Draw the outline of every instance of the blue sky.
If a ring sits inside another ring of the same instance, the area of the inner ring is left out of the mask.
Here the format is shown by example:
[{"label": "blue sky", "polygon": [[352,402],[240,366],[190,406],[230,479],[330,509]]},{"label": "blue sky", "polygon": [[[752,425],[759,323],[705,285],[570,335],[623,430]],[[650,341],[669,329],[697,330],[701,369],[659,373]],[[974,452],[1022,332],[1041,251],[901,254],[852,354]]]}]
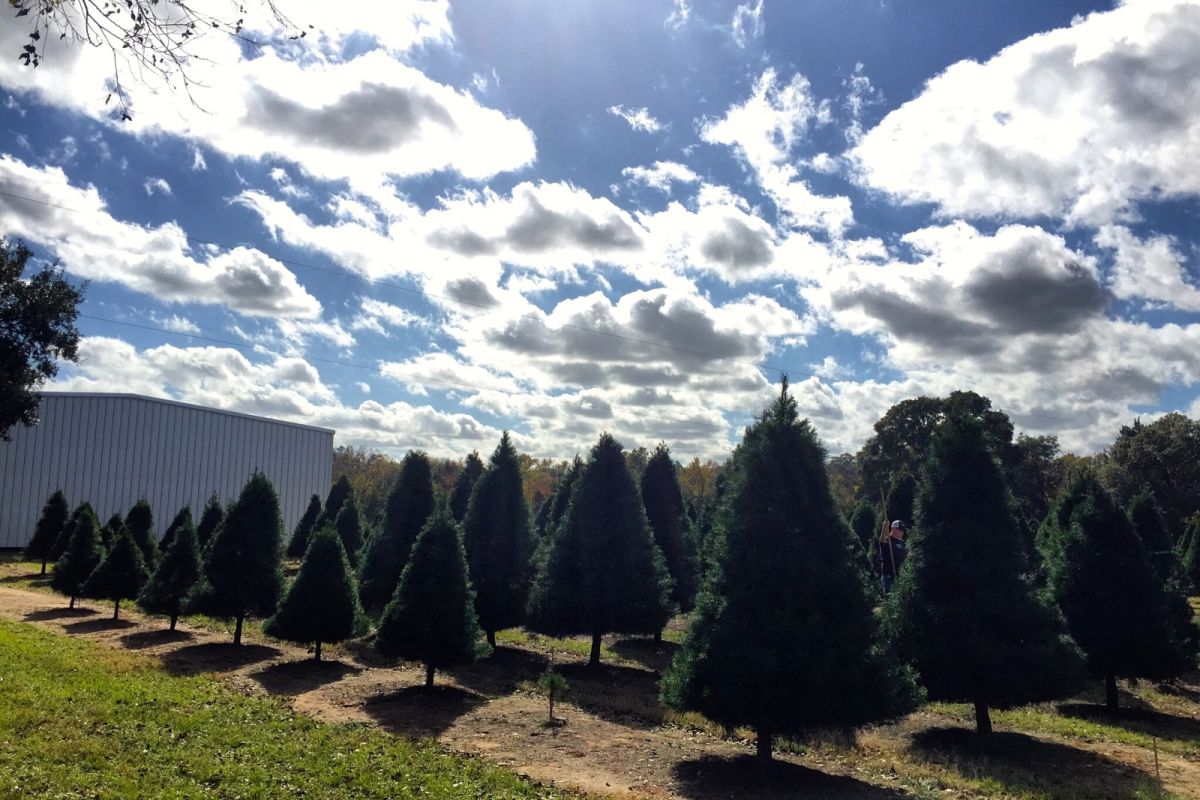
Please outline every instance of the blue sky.
[{"label": "blue sky", "polygon": [[[133,121],[112,119],[112,57],[96,49],[52,45],[36,71],[6,59],[0,67],[0,234],[17,236],[88,284],[81,364],[64,367],[55,388],[139,392],[335,427],[339,443],[450,455],[489,450],[504,427],[532,454],[566,458],[611,429],[628,447],[666,441],[678,456],[722,457],[772,394],[781,369],[832,452],[857,449],[883,411],[903,398],[968,388],[988,395],[1028,433],[1053,433],[1079,453],[1101,449],[1133,416],[1199,410],[1200,300],[1196,268],[1200,143],[1200,5],[1193,2],[904,2],[900,0],[526,2],[515,12],[503,3],[430,1],[282,8],[314,33],[295,43],[253,4],[246,19],[262,50],[211,33],[193,43],[192,97],[121,66]],[[5,25],[0,45],[16,53],[28,32]]]}]

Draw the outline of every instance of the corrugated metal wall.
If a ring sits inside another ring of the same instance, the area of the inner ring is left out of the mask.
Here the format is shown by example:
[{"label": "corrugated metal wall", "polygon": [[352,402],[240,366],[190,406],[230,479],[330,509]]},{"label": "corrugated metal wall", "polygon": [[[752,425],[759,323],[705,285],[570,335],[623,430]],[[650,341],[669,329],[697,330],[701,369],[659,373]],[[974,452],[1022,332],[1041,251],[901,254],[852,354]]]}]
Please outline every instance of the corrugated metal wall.
[{"label": "corrugated metal wall", "polygon": [[32,534],[44,502],[57,489],[62,488],[71,507],[88,500],[103,522],[114,513],[124,513],[143,496],[151,503],[159,537],[181,506],[190,503],[196,521],[213,491],[228,506],[256,468],[272,481],[280,498],[287,540],[314,492],[324,500],[331,484],[333,431],[136,395],[48,392],[43,395],[38,426],[13,428],[10,443],[0,442],[0,547],[23,547]]}]

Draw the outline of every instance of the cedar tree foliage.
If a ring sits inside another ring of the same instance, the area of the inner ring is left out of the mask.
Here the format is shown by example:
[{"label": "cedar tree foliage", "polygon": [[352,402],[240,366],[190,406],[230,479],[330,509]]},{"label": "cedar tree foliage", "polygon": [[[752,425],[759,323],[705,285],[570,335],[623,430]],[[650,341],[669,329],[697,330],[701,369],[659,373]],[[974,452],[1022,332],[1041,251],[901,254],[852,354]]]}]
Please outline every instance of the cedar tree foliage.
[{"label": "cedar tree foliage", "polygon": [[189,512],[182,520],[170,542],[164,549],[160,563],[138,597],[137,602],[147,613],[167,615],[170,619],[170,630],[175,630],[178,618],[182,612],[185,601],[201,577],[202,571],[198,537]]},{"label": "cedar tree foliage", "polygon": [[376,648],[382,655],[420,662],[426,667],[426,687],[432,687],[435,670],[473,662],[478,658],[481,632],[476,616],[474,598],[460,528],[445,504],[439,504],[420,531],[399,580],[394,596],[385,609],[379,623],[375,641]]},{"label": "cedar tree foliage", "polygon": [[331,488],[323,508],[314,524],[314,530],[335,522],[343,504],[353,493],[353,488],[347,475],[342,474]]},{"label": "cedar tree foliage", "polygon": [[[298,574],[275,613],[264,626],[265,633],[284,640],[302,644],[315,643],[315,660],[320,661],[322,643],[336,643],[352,638],[360,612],[354,575],[341,538],[336,530],[327,525],[313,534]],[[344,505],[339,515],[339,521],[350,509]]]},{"label": "cedar tree foliage", "polygon": [[464,540],[471,580],[476,592],[476,610],[489,644],[495,647],[495,631],[519,625],[523,622],[531,575],[533,536],[518,455],[506,430],[490,459],[489,466],[475,484],[463,522]]},{"label": "cedar tree foliage", "polygon": [[484,466],[478,452],[472,452],[465,459],[463,468],[457,477],[450,496],[450,508],[455,520],[461,523],[465,517],[474,487],[483,472]]},{"label": "cedar tree foliage", "polygon": [[830,494],[822,447],[810,422],[800,419],[785,377],[779,398],[747,430],[730,463],[729,483],[716,521],[721,533],[716,569],[700,594],[692,626],[662,684],[663,701],[676,709],[697,711],[727,727],[748,726],[756,729],[759,758],[770,759],[773,736],[797,734],[816,728],[853,726],[902,714],[915,707],[919,694],[909,670],[875,649],[876,626],[866,580],[858,565],[859,551]]},{"label": "cedar tree foliage", "polygon": [[357,569],[364,540],[364,528],[358,505],[355,497],[352,492],[343,503],[334,523],[334,528],[342,542],[345,553],[351,565]]},{"label": "cedar tree foliage", "polygon": [[[1107,707],[1114,711],[1118,706],[1117,677],[1165,679],[1177,676],[1195,667],[1198,638],[1191,611],[1177,586],[1168,590],[1154,570],[1143,545],[1126,515],[1090,471],[1075,478],[1038,535],[1050,593],[1061,608],[1072,636],[1086,654],[1088,670],[1093,676],[1105,679]],[[1059,506],[1072,508],[1069,514],[1061,513]]]},{"label": "cedar tree foliage", "polygon": [[82,587],[105,555],[99,532],[99,523],[89,504],[85,503],[76,509],[64,530],[69,532],[69,540],[63,553],[56,563],[52,574],[51,583],[52,588],[70,598],[69,608],[74,608],[76,598],[80,596]]},{"label": "cedar tree foliage", "polygon": [[245,485],[236,501],[231,505],[206,554],[202,580],[188,605],[189,610],[236,621],[234,644],[240,644],[245,616],[267,617],[274,613],[283,589],[284,579],[282,567],[282,521],[278,498],[273,485],[261,472],[255,472]]},{"label": "cedar tree foliage", "polygon": [[113,620],[118,619],[121,600],[136,598],[150,575],[140,549],[127,528],[123,526],[115,530],[111,548],[82,587],[80,592],[83,596],[95,599],[114,600]]},{"label": "cedar tree foliage", "polygon": [[693,605],[697,588],[697,558],[695,544],[691,537],[685,506],[675,467],[666,444],[661,442],[650,457],[640,479],[641,499],[656,542],[663,555],[673,582],[672,601],[684,612],[690,611]]},{"label": "cedar tree foliage", "polygon": [[45,381],[57,375],[59,361],[76,361],[80,334],[75,325],[84,291],[65,280],[61,268],[46,266],[24,278],[32,253],[23,243],[0,238],[0,442],[9,441],[9,430],[18,423],[28,426],[36,425],[40,398],[38,393]]},{"label": "cedar tree foliage", "polygon": [[1144,490],[1131,500],[1127,511],[1132,525],[1147,552],[1151,564],[1160,580],[1164,582],[1173,581],[1182,585],[1186,590],[1191,588],[1184,575],[1181,560],[1171,545],[1164,518],[1157,502],[1151,492]]},{"label": "cedar tree foliage", "polygon": [[896,585],[884,604],[883,627],[884,639],[915,666],[931,699],[974,703],[977,731],[984,735],[991,733],[990,708],[1003,708],[1066,696],[1080,689],[1085,679],[1082,654],[1066,633],[1060,611],[1035,592],[1028,575],[1022,536],[1011,511],[1010,498],[985,428],[978,420],[951,415],[937,427],[918,487],[915,524],[909,540],[907,558]]},{"label": "cedar tree foliage", "polygon": [[382,523],[370,540],[360,571],[360,598],[364,608],[374,612],[380,609],[391,599],[417,536],[435,507],[430,459],[423,451],[411,451],[403,459],[399,476],[386,501]]},{"label": "cedar tree foliage", "polygon": [[152,570],[156,567],[158,559],[158,551],[157,538],[154,533],[154,521],[151,506],[147,500],[141,499],[133,506],[125,517],[124,524],[142,552],[145,563]]},{"label": "cedar tree foliage", "polygon": [[94,511],[88,502],[82,502],[69,516],[51,550],[50,555],[51,560],[57,562],[65,552],[80,516],[86,511],[94,515]]},{"label": "cedar tree foliage", "polygon": [[172,543],[180,528],[185,525],[193,525],[190,504],[180,509],[172,520],[158,544],[158,551],[160,555],[166,552]]},{"label": "cedar tree foliage", "polygon": [[289,542],[286,554],[288,558],[298,559],[303,557],[307,549],[309,537],[314,529],[316,521],[321,516],[322,506],[319,495],[313,494],[305,511],[298,523]]},{"label": "cedar tree foliage", "polygon": [[202,553],[205,551],[213,536],[224,520],[224,510],[217,495],[213,492],[206,504],[196,528],[197,543]]},{"label": "cedar tree foliage", "polygon": [[606,633],[651,634],[661,630],[674,611],[670,601],[672,584],[663,555],[654,541],[635,480],[629,472],[620,444],[607,432],[600,437],[578,479],[565,515],[539,551],[536,577],[530,593],[528,626],[537,632],[555,636],[582,634],[592,636],[590,665],[599,665],[601,635]]},{"label": "cedar tree foliage", "polygon": [[117,531],[121,530],[125,528],[124,519],[120,513],[114,513],[100,529],[101,540],[106,551],[111,547]]},{"label": "cedar tree foliage", "polygon": [[46,501],[32,537],[26,547],[24,556],[26,560],[41,562],[41,575],[46,574],[47,563],[51,558],[53,547],[60,536],[71,513],[66,499],[61,489],[55,491]]},{"label": "cedar tree foliage", "polygon": [[583,462],[577,455],[568,468],[559,479],[553,494],[546,502],[547,510],[543,524],[539,525],[537,532],[540,540],[546,540],[561,522],[569,505],[573,493],[583,469]]}]

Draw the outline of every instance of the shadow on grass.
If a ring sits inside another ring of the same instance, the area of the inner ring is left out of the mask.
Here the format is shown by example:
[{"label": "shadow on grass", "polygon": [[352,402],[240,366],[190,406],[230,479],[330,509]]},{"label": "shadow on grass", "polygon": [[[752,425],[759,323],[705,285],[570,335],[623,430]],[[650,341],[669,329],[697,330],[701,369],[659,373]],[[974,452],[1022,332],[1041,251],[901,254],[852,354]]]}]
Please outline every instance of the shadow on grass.
[{"label": "shadow on grass", "polygon": [[166,644],[188,641],[195,637],[192,633],[179,630],[159,629],[161,630],[141,631],[120,637],[120,641],[123,647],[133,650],[139,650]]},{"label": "shadow on grass", "polygon": [[230,643],[205,643],[187,646],[166,653],[162,657],[163,668],[168,672],[175,675],[194,675],[202,673],[232,671],[251,664],[272,659],[281,655],[281,651],[276,648],[262,645],[234,645]]},{"label": "shadow on grass", "polygon": [[1151,708],[1121,708],[1114,715],[1105,706],[1077,703],[1059,705],[1058,712],[1063,716],[1119,727],[1161,738],[1200,742],[1200,719],[1191,718],[1157,711]]},{"label": "shadow on grass", "polygon": [[626,726],[644,729],[660,725],[664,718],[664,709],[659,700],[658,676],[653,672],[633,667],[603,664],[593,668],[585,664],[574,663],[563,665],[557,669],[567,680],[570,686],[568,701],[606,720]]},{"label": "shadow on grass", "polygon": [[547,669],[550,659],[544,654],[499,644],[488,657],[475,664],[450,670],[450,674],[459,685],[478,693],[494,696],[509,694],[515,691],[522,681],[536,681]]},{"label": "shadow on grass", "polygon": [[957,771],[967,778],[989,777],[1013,793],[1030,792],[1046,798],[1128,798],[1145,789],[1149,778],[1129,766],[1094,752],[1013,732],[995,732],[984,741],[971,729],[938,727],[915,734],[910,749],[911,756]]},{"label": "shadow on grass", "polygon": [[29,622],[46,621],[70,618],[76,618],[92,616],[100,613],[94,609],[82,607],[74,608],[61,608],[47,609],[28,613],[23,616],[24,620]]},{"label": "shadow on grass", "polygon": [[136,623],[125,619],[113,619],[108,617],[100,619],[92,619],[63,625],[64,632],[74,635],[78,635],[125,629],[136,626]]},{"label": "shadow on grass", "polygon": [[272,665],[249,675],[270,693],[278,695],[295,696],[337,681],[349,675],[354,675],[362,672],[360,668],[337,661],[319,661],[309,660],[286,662]]},{"label": "shadow on grass", "polygon": [[[1186,685],[1181,682],[1160,683],[1156,688],[1163,694],[1179,697],[1195,702],[1200,703],[1200,689],[1193,685]],[[1189,676],[1189,682],[1193,684],[1200,681],[1200,676],[1193,675]]]},{"label": "shadow on grass", "polygon": [[32,572],[6,576],[0,578],[0,585],[17,584],[28,584],[32,587],[40,587],[49,586],[52,577],[50,573],[43,575],[37,571]]},{"label": "shadow on grass", "polygon": [[776,760],[768,764],[762,764],[749,755],[730,758],[711,756],[679,762],[671,770],[678,785],[674,788],[682,796],[699,800],[713,800],[729,798],[817,798],[833,800],[885,800],[904,797],[904,793],[875,786],[852,777],[832,775],[784,761]]},{"label": "shadow on grass", "polygon": [[654,642],[653,638],[630,638],[619,639],[611,645],[611,649],[623,658],[641,665],[660,674],[669,667],[680,645],[676,643],[667,641]]},{"label": "shadow on grass", "polygon": [[391,732],[415,738],[435,737],[451,727],[457,719],[486,702],[486,698],[476,693],[456,687],[436,685],[429,689],[422,686],[406,687],[398,691],[373,697],[367,700],[363,708],[382,727]]}]

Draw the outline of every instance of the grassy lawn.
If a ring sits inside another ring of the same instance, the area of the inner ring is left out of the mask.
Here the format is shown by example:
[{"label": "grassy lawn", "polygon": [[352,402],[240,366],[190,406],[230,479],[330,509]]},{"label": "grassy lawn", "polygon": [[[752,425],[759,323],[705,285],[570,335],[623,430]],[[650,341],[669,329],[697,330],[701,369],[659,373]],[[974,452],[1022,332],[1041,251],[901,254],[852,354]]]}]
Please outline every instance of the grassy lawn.
[{"label": "grassy lawn", "polygon": [[296,714],[279,700],[241,695],[211,677],[172,677],[145,657],[57,635],[18,623],[0,621],[0,797],[53,798],[219,797],[226,798],[307,797],[384,798],[434,797],[457,798],[555,798],[568,796],[477,760],[448,753],[436,744],[405,740],[364,725],[325,725]]}]

